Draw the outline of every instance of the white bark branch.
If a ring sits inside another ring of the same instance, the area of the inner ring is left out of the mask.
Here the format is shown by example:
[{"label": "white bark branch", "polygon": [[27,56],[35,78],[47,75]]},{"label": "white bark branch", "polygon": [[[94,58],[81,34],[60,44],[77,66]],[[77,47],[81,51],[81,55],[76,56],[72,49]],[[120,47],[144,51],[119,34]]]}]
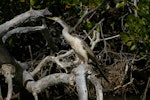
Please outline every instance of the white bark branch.
[{"label": "white bark branch", "polygon": [[52,56],[48,56],[44,58],[37,66],[30,74],[33,76],[40,71],[43,66],[48,62],[52,61]]},{"label": "white bark branch", "polygon": [[71,62],[66,62],[66,63],[59,60],[70,55],[73,53],[73,50],[71,50],[69,51],[64,54],[56,56],[57,57],[52,56],[48,56],[43,59],[38,65],[31,73],[32,77],[33,76],[41,70],[41,68],[49,62],[54,62],[58,64],[61,68],[65,69],[66,73],[67,72],[66,67],[67,67],[71,66]]},{"label": "white bark branch", "polygon": [[[32,93],[35,98],[35,100],[39,100],[37,98],[37,94],[41,92],[41,91],[50,86],[55,85],[62,83],[67,83],[65,84],[73,85],[74,83],[74,75],[72,74],[58,73],[54,74],[53,74],[46,76],[43,78],[37,81],[28,81],[26,85],[26,89],[30,92]],[[24,76],[24,80],[29,80],[27,79],[31,80],[30,79],[32,80],[31,76],[25,72]]]},{"label": "white bark branch", "polygon": [[45,9],[41,10],[31,10],[21,14],[17,16],[11,20],[4,23],[5,24],[0,25],[0,38],[2,38],[7,32],[16,27],[24,23],[29,21],[33,21],[40,17],[43,17],[47,15],[51,15],[51,13],[47,10],[49,9]]},{"label": "white bark branch", "polygon": [[[46,88],[50,86],[55,85],[61,83],[69,84],[70,85],[74,85],[74,82],[76,82],[76,85],[78,93],[79,100],[88,100],[88,92],[86,84],[86,74],[88,70],[87,64],[81,64],[76,68],[73,69],[73,74],[59,73],[52,74],[44,77],[38,80],[39,81],[34,81],[33,76],[40,71],[43,66],[44,66],[49,62],[54,62],[61,67],[65,69],[67,67],[71,66],[72,64],[72,62],[68,62],[60,61],[60,59],[62,59],[65,57],[70,56],[73,52],[73,50],[71,50],[63,54],[59,55],[55,57],[53,56],[48,56],[42,60],[34,70],[30,73],[26,72],[28,71],[23,71],[23,84],[29,92],[31,92],[36,100],[38,100],[38,93],[39,93]],[[46,28],[46,26],[27,27],[17,27],[20,25],[28,21],[35,20],[40,17],[44,17],[46,15],[50,15],[51,13],[46,9],[42,10],[37,10],[39,11],[33,10],[29,11],[17,16],[11,20],[1,25],[0,26],[0,38],[3,37],[3,42],[5,42],[8,37],[15,33],[24,33],[42,30]],[[9,69],[9,67],[4,67],[2,68],[7,68],[3,71],[6,78],[6,80],[8,83],[8,94],[6,100],[10,100],[10,99],[12,95],[12,90],[13,90],[11,74],[12,73],[12,69]],[[96,88],[97,98],[101,98],[102,96],[102,88],[97,79],[95,77],[96,81],[93,81]],[[99,36],[99,34],[95,34],[96,38],[95,44],[101,40],[98,38]],[[75,27],[76,28],[82,21],[85,17],[81,18],[78,23]],[[89,12],[87,12],[87,14],[92,13],[94,10],[92,10]],[[98,7],[95,9],[98,9]],[[99,7],[101,6],[100,4]],[[86,17],[86,12],[85,15]]]},{"label": "white bark branch", "polygon": [[100,40],[100,33],[94,30],[93,33],[96,37],[95,36],[96,39],[93,38],[91,42],[91,49],[93,50],[95,46]]},{"label": "white bark branch", "polygon": [[96,95],[97,99],[95,100],[103,100],[103,95],[102,86],[98,80],[94,75],[89,75],[88,78],[95,87],[96,91]]},{"label": "white bark branch", "polygon": [[[105,41],[109,40],[120,37],[119,33],[118,35],[116,35],[112,36],[101,39],[100,38],[99,36],[101,35],[99,35],[100,33],[94,30],[93,31],[93,35],[92,39],[84,29],[83,31],[87,36],[91,42],[90,41],[91,47],[92,51],[93,50],[96,44],[97,43],[101,41]],[[95,38],[96,38],[96,39],[95,40]]]},{"label": "white bark branch", "polygon": [[[104,20],[104,18],[100,20],[88,33],[84,30],[83,32],[86,34],[90,41],[91,47],[92,51],[93,50],[96,44],[101,41],[104,41],[104,49],[106,49],[106,41],[111,39],[116,38],[120,36],[119,34],[117,35],[105,38],[104,38],[103,34],[102,25],[101,25]],[[100,26],[100,32],[97,31],[95,29],[99,26]],[[93,32],[93,37],[92,38],[88,36]],[[101,32],[102,39],[100,39],[100,33]],[[85,38],[86,38],[86,37],[85,36]]]},{"label": "white bark branch", "polygon": [[[77,93],[78,91],[78,96],[79,100],[88,100],[88,92],[86,84],[86,75],[89,70],[91,72],[91,68],[86,64],[81,64],[72,70],[72,74],[61,73],[57,73],[46,76],[43,78],[37,81],[34,81],[34,80],[30,74],[28,72],[24,71],[23,75],[24,85],[28,91],[32,93],[35,99],[36,100],[38,100],[38,93],[43,92],[41,91],[48,87],[54,85],[56,85],[60,83],[66,83],[64,84],[74,85],[74,81],[76,83]],[[92,76],[89,79],[94,82],[91,82],[95,85],[97,97],[97,100],[102,100],[103,96],[101,84],[99,83],[97,78]],[[92,74],[93,74],[93,73],[89,73]]]},{"label": "white bark branch", "polygon": [[73,72],[74,72],[76,76],[75,80],[76,82],[76,86],[78,94],[78,96],[79,100],[88,100],[88,92],[86,84],[86,80],[85,76],[86,78],[87,66],[89,65],[85,64],[80,64],[78,67],[73,70]]},{"label": "white bark branch", "polygon": [[28,27],[19,27],[12,30],[6,33],[2,38],[3,43],[5,43],[5,42],[8,38],[14,34],[19,33],[21,34],[24,33],[32,32],[41,31],[47,28],[45,27],[47,26],[43,25],[42,26]]},{"label": "white bark branch", "polygon": [[13,87],[12,82],[12,74],[11,73],[13,72],[12,69],[13,66],[9,64],[3,64],[2,67],[2,71],[4,75],[5,79],[5,82],[8,83],[8,91],[7,95],[6,100],[10,100],[12,96]]}]

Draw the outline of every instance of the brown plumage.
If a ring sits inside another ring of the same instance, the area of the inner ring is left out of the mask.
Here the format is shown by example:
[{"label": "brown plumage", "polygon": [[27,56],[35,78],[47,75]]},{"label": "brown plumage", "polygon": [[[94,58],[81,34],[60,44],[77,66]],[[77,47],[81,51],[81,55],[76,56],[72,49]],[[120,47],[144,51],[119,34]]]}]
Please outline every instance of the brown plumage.
[{"label": "brown plumage", "polygon": [[101,67],[98,62],[93,52],[90,48],[86,43],[87,42],[85,42],[81,39],[77,37],[73,36],[69,34],[69,29],[70,27],[63,21],[59,18],[57,17],[51,17],[53,18],[48,18],[55,21],[59,23],[63,28],[62,33],[67,42],[69,43],[72,48],[79,58],[79,59],[85,63],[88,63],[88,58],[90,58],[96,65],[96,66],[99,70],[102,75],[107,82],[109,82],[109,81],[103,72]]}]

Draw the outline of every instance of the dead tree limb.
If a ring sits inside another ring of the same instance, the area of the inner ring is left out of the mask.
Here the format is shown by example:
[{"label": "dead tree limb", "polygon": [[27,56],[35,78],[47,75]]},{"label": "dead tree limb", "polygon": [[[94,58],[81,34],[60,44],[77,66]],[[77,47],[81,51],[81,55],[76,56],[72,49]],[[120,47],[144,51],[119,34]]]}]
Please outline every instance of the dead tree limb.
[{"label": "dead tree limb", "polygon": [[88,100],[88,92],[86,84],[86,80],[87,66],[89,65],[85,64],[80,64],[78,67],[73,70],[73,74],[74,73],[76,77],[75,77],[77,92],[78,92],[78,96],[79,100]]},{"label": "dead tree limb", "polygon": [[44,9],[42,10],[31,10],[21,14],[15,17],[11,20],[4,23],[5,24],[0,25],[0,38],[1,38],[9,31],[14,28],[15,28],[20,25],[26,22],[30,21],[34,21],[39,18],[42,17],[51,15],[51,13],[47,10],[49,9]]},{"label": "dead tree limb", "polygon": [[18,27],[14,29],[7,32],[2,38],[3,43],[5,43],[5,42],[8,38],[14,34],[19,34],[17,33],[21,34],[30,32],[34,32],[41,31],[47,28],[45,27],[47,26],[42,25],[42,26],[28,27]]},{"label": "dead tree limb", "polygon": [[[69,84],[70,85],[74,85],[74,82],[76,82],[76,85],[78,93],[79,100],[88,100],[88,92],[86,84],[86,74],[88,70],[87,64],[81,64],[78,66],[76,62],[77,68],[76,68],[73,69],[72,73],[68,74],[64,73],[57,73],[46,76],[42,78],[37,81],[35,81],[33,77],[42,67],[47,62],[52,61],[50,62],[54,62],[59,66],[65,69],[66,67],[71,66],[71,63],[73,63],[68,61],[66,62],[61,61],[59,60],[73,53],[73,50],[71,50],[65,53],[66,54],[59,55],[56,57],[52,56],[48,56],[43,60],[39,64],[31,74],[22,68],[20,64],[18,64],[12,56],[7,51],[5,47],[2,42],[1,40],[0,42],[0,66],[4,64],[10,64],[14,66],[15,70],[15,78],[17,78],[17,81],[25,87],[28,91],[32,93],[35,99],[36,100],[38,100],[38,96],[37,94],[42,92],[42,90],[43,90],[49,86],[55,85],[61,83]],[[52,14],[46,9],[42,10],[31,10],[21,14],[12,19],[13,20],[8,21],[0,26],[0,38],[2,39],[3,36],[3,42],[5,42],[8,37],[15,33],[24,33],[36,31],[40,31],[47,28],[46,27],[46,26],[41,25],[43,26],[27,27],[20,27],[18,26],[29,21],[34,21],[38,19]],[[8,98],[10,98],[12,93],[12,91],[10,91]],[[88,12],[91,13],[92,13],[92,11]],[[82,22],[77,23],[79,24]],[[75,62],[74,60],[73,64]],[[100,86],[101,85],[97,86],[100,87]],[[100,89],[102,88],[97,88]],[[98,90],[101,91],[103,90]]]},{"label": "dead tree limb", "polygon": [[[21,14],[15,17],[9,21],[6,22],[1,25],[0,26],[0,67],[1,69],[1,65],[5,64],[9,64],[15,66],[12,68],[15,68],[15,82],[17,82],[18,86],[23,86],[23,70],[25,69],[22,69],[21,65],[16,62],[15,60],[7,50],[5,47],[3,42],[10,36],[15,33],[19,33],[23,32],[22,33],[34,31],[42,30],[47,26],[41,25],[43,26],[29,27],[17,27],[20,25],[27,22],[31,21],[35,21],[39,19],[39,18],[43,18],[43,17],[51,15],[51,13],[47,10],[49,9],[44,9],[42,10],[31,10]],[[10,92],[7,94],[10,94],[6,97],[9,99],[10,99],[11,95],[10,95],[11,90]],[[4,35],[3,41],[2,43],[2,38]],[[11,83],[10,81],[9,83]],[[10,90],[12,89],[8,89]],[[9,85],[10,87],[10,84]]]},{"label": "dead tree limb", "polygon": [[103,100],[103,92],[102,89],[103,91],[102,86],[98,80],[94,75],[89,75],[88,78],[95,87],[97,100]]},{"label": "dead tree limb", "polygon": [[[24,85],[27,85],[25,86],[28,91],[32,93],[35,99],[36,100],[38,100],[38,93],[39,93],[43,92],[41,91],[48,87],[53,85],[57,85],[58,84],[63,83],[71,85],[75,84],[74,83],[74,75],[72,74],[61,73],[57,73],[46,76],[41,79],[37,81],[34,81],[32,77],[33,76],[30,76],[25,70],[24,72],[24,76],[23,74],[24,77],[24,81],[28,82]],[[29,80],[31,81],[28,81]]]},{"label": "dead tree limb", "polygon": [[7,95],[6,100],[10,100],[12,95],[13,87],[12,77],[12,73],[14,73],[13,68],[11,64],[3,64],[2,67],[2,73],[4,74],[5,78],[5,82],[8,83],[8,91]]}]

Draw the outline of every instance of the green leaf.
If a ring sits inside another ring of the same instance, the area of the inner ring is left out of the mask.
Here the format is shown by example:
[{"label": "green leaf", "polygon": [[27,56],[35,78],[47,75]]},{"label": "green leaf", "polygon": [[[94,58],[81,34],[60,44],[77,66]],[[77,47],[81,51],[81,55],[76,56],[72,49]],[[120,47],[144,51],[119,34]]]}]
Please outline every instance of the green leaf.
[{"label": "green leaf", "polygon": [[129,38],[127,34],[122,32],[121,34],[120,32],[120,34],[122,41],[127,42],[129,41]]},{"label": "green leaf", "polygon": [[145,25],[145,21],[141,19],[138,20],[139,24]]},{"label": "green leaf", "polygon": [[132,41],[128,41],[130,42],[127,42],[127,46],[130,47],[132,45]]},{"label": "green leaf", "polygon": [[129,14],[127,17],[127,22],[133,22],[135,18],[135,15],[133,14]]},{"label": "green leaf", "polygon": [[136,45],[135,44],[131,46],[130,50],[132,51],[136,49]]},{"label": "green leaf", "polygon": [[145,52],[140,52],[140,55],[143,56],[145,55]]},{"label": "green leaf", "polygon": [[123,0],[121,3],[117,3],[116,6],[117,9],[122,7],[126,4],[125,3]]},{"label": "green leaf", "polygon": [[145,34],[144,40],[148,40],[149,39],[149,35]]},{"label": "green leaf", "polygon": [[129,24],[127,23],[125,23],[125,27],[129,27]]},{"label": "green leaf", "polygon": [[34,6],[32,5],[34,5],[36,1],[34,0],[30,0],[30,5]]},{"label": "green leaf", "polygon": [[93,27],[93,23],[89,21],[86,23],[86,28],[89,29],[91,29]]}]

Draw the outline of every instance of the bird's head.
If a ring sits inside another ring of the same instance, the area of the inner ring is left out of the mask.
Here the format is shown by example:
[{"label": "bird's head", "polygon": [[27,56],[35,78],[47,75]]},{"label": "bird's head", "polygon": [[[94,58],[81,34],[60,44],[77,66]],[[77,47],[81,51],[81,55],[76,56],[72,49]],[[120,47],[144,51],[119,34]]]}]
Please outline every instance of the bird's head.
[{"label": "bird's head", "polygon": [[53,20],[59,23],[63,22],[62,21],[59,17],[47,17],[48,19]]},{"label": "bird's head", "polygon": [[47,17],[48,19],[53,20],[58,23],[64,28],[67,28],[68,26],[61,18],[57,17]]}]

